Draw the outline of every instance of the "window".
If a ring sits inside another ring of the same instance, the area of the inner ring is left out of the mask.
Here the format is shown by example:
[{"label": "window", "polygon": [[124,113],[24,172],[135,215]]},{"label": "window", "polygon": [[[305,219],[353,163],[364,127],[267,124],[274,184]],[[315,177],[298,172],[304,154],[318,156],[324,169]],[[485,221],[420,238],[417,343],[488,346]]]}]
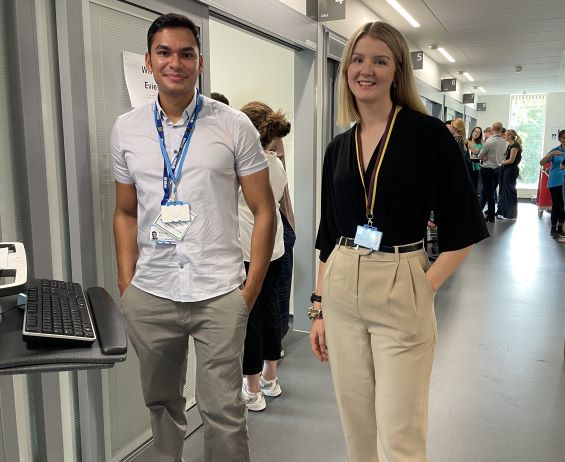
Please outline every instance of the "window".
[{"label": "window", "polygon": [[509,128],[514,128],[522,140],[522,161],[520,165],[520,175],[518,179],[518,187],[527,188],[535,188],[537,184],[539,173],[539,160],[542,156],[544,130],[545,124],[546,94],[532,94],[530,95],[512,95],[511,99],[510,122]]}]

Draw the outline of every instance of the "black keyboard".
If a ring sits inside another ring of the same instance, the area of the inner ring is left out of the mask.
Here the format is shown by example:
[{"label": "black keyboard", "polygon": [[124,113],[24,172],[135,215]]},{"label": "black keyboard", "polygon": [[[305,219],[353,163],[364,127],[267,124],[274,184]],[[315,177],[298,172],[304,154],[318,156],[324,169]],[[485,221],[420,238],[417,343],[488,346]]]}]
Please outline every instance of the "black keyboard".
[{"label": "black keyboard", "polygon": [[57,339],[90,343],[95,342],[96,336],[93,325],[91,312],[80,284],[76,283],[45,279],[30,280],[27,292],[27,303],[24,316],[23,333],[24,338],[30,339]]}]

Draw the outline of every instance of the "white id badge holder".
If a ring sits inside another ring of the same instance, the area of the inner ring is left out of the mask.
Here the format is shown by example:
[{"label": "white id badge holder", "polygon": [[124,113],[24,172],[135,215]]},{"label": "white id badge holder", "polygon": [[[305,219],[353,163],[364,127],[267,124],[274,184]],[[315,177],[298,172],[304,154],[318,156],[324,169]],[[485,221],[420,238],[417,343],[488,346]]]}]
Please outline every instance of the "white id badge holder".
[{"label": "white id badge holder", "polygon": [[161,220],[165,223],[171,223],[186,222],[190,221],[190,208],[189,204],[179,201],[170,201],[161,206]]},{"label": "white id badge holder", "polygon": [[367,224],[362,226],[358,225],[354,241],[356,245],[376,251],[379,250],[383,234],[382,232],[378,231],[378,229],[370,225]]}]

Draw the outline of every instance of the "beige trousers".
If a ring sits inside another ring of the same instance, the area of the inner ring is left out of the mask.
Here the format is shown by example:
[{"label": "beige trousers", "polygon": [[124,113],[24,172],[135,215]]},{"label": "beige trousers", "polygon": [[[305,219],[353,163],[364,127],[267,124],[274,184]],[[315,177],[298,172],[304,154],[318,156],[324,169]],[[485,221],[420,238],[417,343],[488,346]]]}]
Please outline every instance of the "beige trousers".
[{"label": "beige trousers", "polygon": [[183,393],[187,369],[188,335],[194,338],[196,361],[196,400],[204,425],[204,458],[206,462],[249,462],[249,457],[246,409],[241,393],[242,383],[242,357],[248,314],[248,310],[239,289],[205,301],[190,303],[180,303],[154,296],[130,285],[122,297],[120,304],[127,326],[129,338],[140,360],[141,383],[145,403],[150,412],[156,458],[158,462],[181,462],[186,429],[185,400]]},{"label": "beige trousers", "polygon": [[426,253],[422,250],[395,254],[337,246],[325,264],[323,288],[323,311],[333,382],[350,462],[425,462],[429,384],[436,341],[437,329],[434,308],[434,293],[424,274],[429,265]]}]

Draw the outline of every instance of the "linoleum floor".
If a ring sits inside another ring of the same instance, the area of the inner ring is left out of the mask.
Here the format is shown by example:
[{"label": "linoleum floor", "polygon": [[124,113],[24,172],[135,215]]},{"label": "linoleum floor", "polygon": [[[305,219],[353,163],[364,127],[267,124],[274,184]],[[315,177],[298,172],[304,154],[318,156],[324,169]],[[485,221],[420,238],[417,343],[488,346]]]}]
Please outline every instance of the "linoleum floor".
[{"label": "linoleum floor", "polygon": [[[565,462],[565,376],[564,353],[565,329],[565,246],[549,238],[549,214],[544,214],[540,220],[535,205],[520,203],[518,220],[489,223],[491,238],[479,244],[456,273],[438,292],[436,302],[439,336],[431,384],[429,428],[429,462]],[[280,398],[268,399],[268,408],[262,413],[249,413],[250,453],[254,462],[346,462],[346,455],[328,365],[322,365],[311,356],[307,334],[294,332],[285,339],[285,358],[280,362],[279,376],[284,392]],[[184,453],[187,462],[203,462],[203,436],[201,427],[186,440]]]}]

